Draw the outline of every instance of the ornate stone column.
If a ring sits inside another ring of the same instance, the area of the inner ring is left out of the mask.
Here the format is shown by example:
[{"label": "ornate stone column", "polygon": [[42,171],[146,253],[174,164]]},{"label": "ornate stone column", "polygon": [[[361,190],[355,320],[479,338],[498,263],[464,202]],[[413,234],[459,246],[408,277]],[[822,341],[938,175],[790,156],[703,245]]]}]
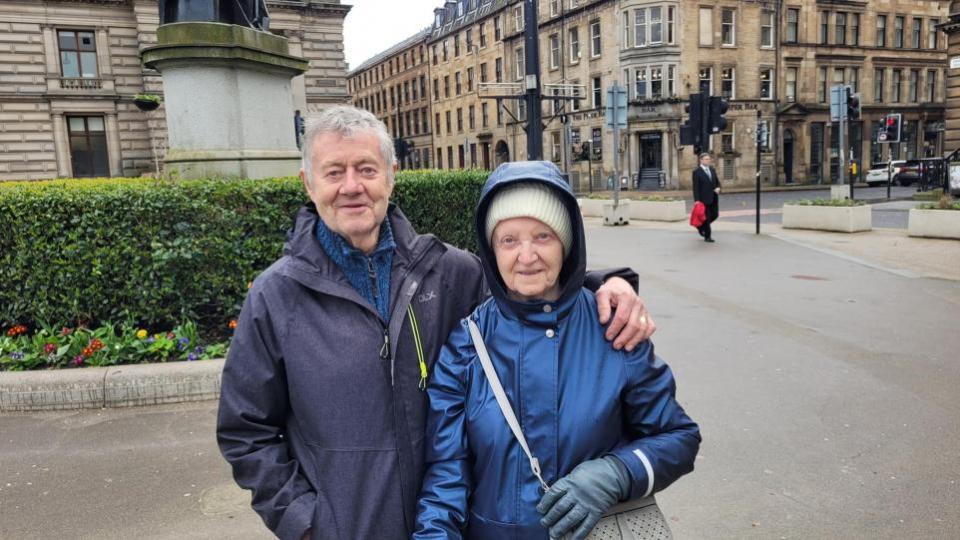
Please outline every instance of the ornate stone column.
[{"label": "ornate stone column", "polygon": [[960,1],[951,2],[949,20],[938,27],[947,35],[948,53],[948,64],[946,72],[945,120],[946,126],[943,153],[949,153],[960,148]]}]

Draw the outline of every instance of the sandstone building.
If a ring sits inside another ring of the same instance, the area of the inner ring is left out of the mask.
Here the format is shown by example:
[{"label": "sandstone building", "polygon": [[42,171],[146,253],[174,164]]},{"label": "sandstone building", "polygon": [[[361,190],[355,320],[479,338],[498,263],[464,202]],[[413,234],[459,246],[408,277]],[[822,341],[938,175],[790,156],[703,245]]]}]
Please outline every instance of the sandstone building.
[{"label": "sandstone building", "polygon": [[[155,31],[159,21],[157,0],[0,0],[0,180],[9,180],[87,176],[134,176],[155,171],[157,161],[162,161],[166,138],[164,108],[148,113],[140,112],[131,102],[137,93],[163,94],[160,75],[141,66],[139,51],[156,42]],[[295,101],[305,113],[329,103],[348,100],[342,42],[343,19],[350,8],[332,0],[279,0],[266,2],[271,16],[271,31],[289,39],[291,53],[309,59],[310,71],[294,80]]]}]

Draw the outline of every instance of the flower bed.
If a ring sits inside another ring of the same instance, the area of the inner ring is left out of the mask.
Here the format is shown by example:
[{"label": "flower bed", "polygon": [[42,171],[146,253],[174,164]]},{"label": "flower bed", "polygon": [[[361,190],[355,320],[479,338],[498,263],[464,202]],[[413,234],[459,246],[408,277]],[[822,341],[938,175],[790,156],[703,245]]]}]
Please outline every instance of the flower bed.
[{"label": "flower bed", "polygon": [[225,357],[228,343],[224,341],[216,342],[204,341],[198,334],[196,324],[186,323],[164,332],[151,333],[144,329],[129,323],[117,326],[108,324],[92,329],[84,327],[64,327],[58,330],[45,326],[31,332],[25,325],[17,324],[5,328],[0,340],[0,371],[15,371],[37,369],[56,369],[60,368],[177,361],[191,361]]}]

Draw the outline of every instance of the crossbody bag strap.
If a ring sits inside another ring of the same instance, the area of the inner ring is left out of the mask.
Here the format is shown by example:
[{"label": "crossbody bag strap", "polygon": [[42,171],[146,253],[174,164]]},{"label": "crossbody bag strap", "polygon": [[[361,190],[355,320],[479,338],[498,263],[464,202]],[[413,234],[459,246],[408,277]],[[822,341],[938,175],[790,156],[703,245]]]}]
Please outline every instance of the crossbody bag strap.
[{"label": "crossbody bag strap", "polygon": [[532,455],[511,405],[504,391],[499,378],[492,364],[480,331],[475,322],[468,318],[469,330],[477,353],[486,376],[503,415],[512,432],[527,456],[533,473],[545,491],[549,489],[548,484],[543,480],[538,459]]}]

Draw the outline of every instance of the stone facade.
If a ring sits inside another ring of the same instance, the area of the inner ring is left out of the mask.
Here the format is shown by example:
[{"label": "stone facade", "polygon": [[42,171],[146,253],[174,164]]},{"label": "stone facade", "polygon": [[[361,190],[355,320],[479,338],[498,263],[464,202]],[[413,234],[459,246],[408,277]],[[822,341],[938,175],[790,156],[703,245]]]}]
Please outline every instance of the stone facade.
[{"label": "stone facade", "polygon": [[948,52],[950,59],[947,66],[945,127],[944,146],[944,154],[960,150],[960,65],[954,66],[949,64],[960,61],[960,1],[952,1],[950,7],[948,20],[942,24],[941,30],[946,33],[948,42]]},{"label": "stone facade", "polygon": [[[902,112],[912,137],[892,151],[902,158],[938,155],[945,150],[941,133],[946,99],[946,38],[934,25],[946,19],[948,2],[895,0],[539,0],[541,80],[545,98],[554,92],[582,97],[575,109],[569,100],[561,111],[548,100],[544,104],[544,156],[567,170],[577,190],[605,189],[614,169],[614,143],[593,94],[598,79],[601,104],[613,81],[629,88],[628,128],[619,142],[619,169],[630,187],[688,187],[696,159],[691,148],[679,145],[679,128],[687,116],[685,102],[704,85],[729,100],[728,129],[710,137],[718,171],[726,185],[752,185],[757,170],[756,135],[758,120],[773,134],[761,149],[759,168],[764,182],[827,182],[837,173],[838,151],[830,126],[828,104],[820,100],[818,76],[826,68],[828,88],[842,68],[843,83],[855,86],[863,98],[863,120],[853,126],[854,154],[861,169],[890,155],[890,150],[869,142],[878,118],[890,112]],[[517,70],[517,52],[523,48],[521,2],[517,0],[450,0],[435,10],[435,22],[426,40],[431,60],[428,67],[434,165],[446,168],[475,165],[489,169],[506,160],[526,157],[523,126],[513,118],[525,112],[515,99],[501,100],[510,112],[498,114],[497,101],[483,98],[522,92]],[[593,138],[600,142],[590,161],[581,161],[575,153]],[[487,81],[504,83],[499,88],[477,86],[483,64],[489,71]],[[887,15],[886,39],[879,44],[876,31],[881,13]],[[884,101],[875,96],[877,69],[883,72]],[[920,47],[913,47],[914,19],[920,19]],[[826,41],[820,42],[821,16],[827,12]],[[895,72],[900,76],[900,99],[893,101]],[[897,17],[903,17],[903,43],[897,41]],[[488,124],[482,124],[481,104],[488,103]],[[467,90],[470,67],[474,72],[473,91]],[[469,125],[469,108],[476,110],[474,128]],[[497,59],[502,67],[499,80],[494,75]],[[461,78],[461,92],[456,91],[457,72]],[[466,47],[467,31],[475,48]],[[458,109],[464,120],[462,129],[457,121]],[[593,52],[595,34],[600,44]]]},{"label": "stone facade", "polygon": [[[159,22],[157,0],[0,0],[0,180],[19,180],[79,176],[133,176],[154,172],[158,162],[162,162],[166,141],[166,124],[163,108],[145,114],[132,104],[132,97],[140,92],[162,95],[162,82],[158,74],[141,66],[140,50],[156,43],[156,28]],[[291,54],[309,59],[310,71],[294,80],[294,102],[310,112],[327,103],[347,101],[347,94],[342,39],[342,22],[349,8],[331,0],[322,4],[306,0],[267,2],[271,15],[271,31],[289,39]]]},{"label": "stone facade", "polygon": [[428,168],[432,166],[432,138],[429,90],[429,64],[426,42],[430,29],[425,29],[349,71],[347,84],[354,105],[372,112],[383,121],[395,139],[399,165],[405,169]]},{"label": "stone facade", "polygon": [[[946,93],[945,82],[947,63],[945,35],[936,28],[947,16],[948,2],[904,0],[840,1],[829,2],[803,0],[784,2],[781,15],[782,23],[779,88],[779,119],[777,131],[781,177],[788,181],[829,183],[839,175],[839,152],[837,132],[831,124],[829,110],[829,88],[836,84],[849,84],[861,95],[862,119],[851,124],[849,142],[861,179],[870,165],[892,159],[909,159],[939,156],[954,149],[944,147],[943,132]],[[881,117],[894,112],[903,114],[903,138],[900,144],[877,144],[875,135]]]}]

